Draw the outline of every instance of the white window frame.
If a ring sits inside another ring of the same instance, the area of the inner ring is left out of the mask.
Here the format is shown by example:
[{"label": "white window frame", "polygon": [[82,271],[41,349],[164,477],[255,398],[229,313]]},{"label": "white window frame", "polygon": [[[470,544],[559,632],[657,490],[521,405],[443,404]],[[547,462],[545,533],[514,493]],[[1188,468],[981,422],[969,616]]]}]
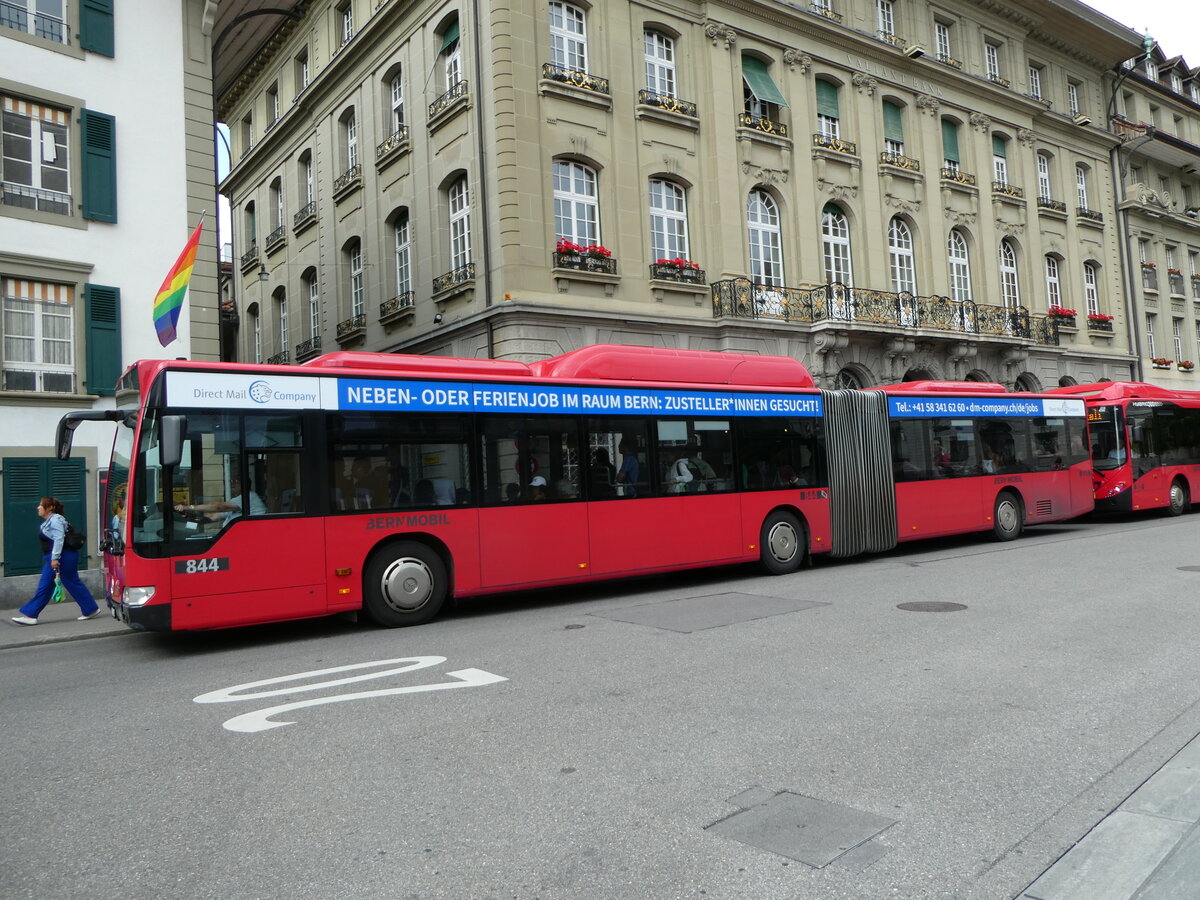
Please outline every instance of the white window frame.
[{"label": "white window frame", "polygon": [[311,73],[308,48],[305,48],[295,57],[296,69],[298,77],[297,93],[303,91],[311,82]]},{"label": "white window frame", "polygon": [[935,53],[940,58],[953,58],[952,47],[951,32],[952,26],[943,22],[935,21],[934,25],[935,39]]},{"label": "white window frame", "polygon": [[679,258],[690,259],[686,196],[684,188],[674,182],[653,178],[649,183],[649,216],[652,245],[651,252],[654,260]]},{"label": "white window frame", "polygon": [[989,41],[985,41],[985,70],[986,74],[989,79],[994,79],[1003,77],[1001,72],[999,56],[999,46]]},{"label": "white window frame", "polygon": [[[30,110],[41,109],[42,115],[32,115],[19,111],[21,102],[4,97],[2,117],[5,123],[18,119],[28,124],[29,136],[0,127],[3,134],[3,156],[0,160],[0,176],[4,184],[37,192],[33,196],[34,208],[42,210],[41,200],[53,205],[43,211],[61,212],[67,215],[73,214],[72,175],[70,163],[70,148],[73,135],[68,111],[29,103]],[[29,157],[11,156],[7,153],[16,143],[28,141]],[[19,180],[13,171],[13,166],[28,167],[29,181]],[[53,186],[55,182],[64,182],[65,191]],[[52,186],[47,186],[48,179]]]},{"label": "white window frame", "polygon": [[747,210],[748,243],[750,260],[751,279],[754,284],[775,287],[784,286],[784,274],[781,247],[781,227],[777,204],[770,195],[762,191],[754,190],[748,195]]},{"label": "white window frame", "polygon": [[252,330],[252,344],[253,362],[258,363],[263,363],[262,343],[261,314],[257,306],[250,311]]},{"label": "white window frame", "polygon": [[1080,209],[1090,209],[1088,203],[1087,169],[1081,165],[1076,165],[1076,174],[1077,200]]},{"label": "white window frame", "polygon": [[972,300],[971,287],[971,275],[969,249],[966,239],[958,229],[951,229],[948,238],[948,260],[950,280],[950,292],[952,301],[963,302]]},{"label": "white window frame", "polygon": [[675,51],[673,39],[659,32],[648,30],[644,32],[644,56],[647,90],[661,97],[673,98],[677,97]]},{"label": "white window frame", "polygon": [[895,20],[893,0],[876,0],[877,28],[882,35],[889,36],[894,35],[895,31]]},{"label": "white window frame", "polygon": [[266,92],[266,96],[268,116],[268,124],[273,126],[280,118],[280,111],[279,90],[277,84],[273,84]]},{"label": "white window frame", "polygon": [[1052,199],[1053,197],[1051,176],[1050,173],[1050,159],[1045,153],[1037,153],[1036,158],[1039,198]]},{"label": "white window frame", "polygon": [[314,271],[311,277],[306,279],[308,297],[309,325],[310,338],[315,339],[319,338],[320,332],[320,294],[317,273]]},{"label": "white window frame", "polygon": [[314,201],[314,171],[311,153],[302,160],[304,180],[305,198],[305,207]]},{"label": "white window frame", "polygon": [[1157,82],[1159,79],[1159,71],[1156,63],[1152,60],[1147,60],[1145,63],[1145,71],[1146,77],[1153,81]]},{"label": "white window frame", "polygon": [[399,132],[405,124],[404,105],[403,72],[399,71],[394,74],[389,83],[390,98],[391,130],[392,135]]},{"label": "white window frame", "polygon": [[447,193],[447,200],[449,228],[449,245],[451,270],[457,270],[471,262],[470,205],[468,182],[465,175],[451,185]]},{"label": "white window frame", "polygon": [[843,211],[832,213],[827,208],[822,211],[822,222],[821,226],[823,270],[826,283],[839,283],[849,286],[853,286],[851,239],[847,216]]},{"label": "white window frame", "polygon": [[[57,3],[58,16],[44,10],[47,0],[5,0],[4,25],[0,27],[9,28],[56,43],[69,44],[73,27],[66,17],[67,0],[50,0]],[[15,16],[19,14],[24,20],[21,27],[16,27]]]},{"label": "white window frame", "polygon": [[358,151],[357,122],[356,111],[352,108],[343,121],[343,137],[345,142],[346,160],[346,172],[352,170],[358,163]]},{"label": "white window frame", "polygon": [[993,158],[994,180],[999,183],[1004,185],[1008,185],[1008,173],[1006,156],[994,154]]},{"label": "white window frame", "polygon": [[272,232],[284,225],[284,201],[282,179],[278,177],[270,183],[269,189],[271,204],[272,228]]},{"label": "white window frame", "polygon": [[573,5],[556,1],[549,4],[551,57],[552,64],[568,71],[587,72],[588,59],[586,14],[584,10]]},{"label": "white window frame", "polygon": [[1096,315],[1100,313],[1098,268],[1094,263],[1088,262],[1084,264],[1084,287],[1087,315]]},{"label": "white window frame", "polygon": [[344,46],[353,38],[354,34],[353,6],[352,2],[347,2],[337,9],[337,13],[339,17],[339,49]]},{"label": "white window frame", "polygon": [[1068,81],[1067,85],[1068,105],[1068,109],[1071,116],[1077,116],[1081,111],[1079,95],[1079,86],[1074,82]]},{"label": "white window frame", "polygon": [[1029,67],[1029,78],[1030,94],[1034,99],[1042,99],[1041,82],[1041,68],[1031,64]]},{"label": "white window frame", "polygon": [[1153,358],[1157,356],[1154,331],[1155,331],[1156,317],[1155,313],[1147,312],[1145,315],[1145,321],[1147,345],[1147,354],[1148,358]]},{"label": "white window frame", "polygon": [[289,351],[290,340],[287,297],[286,292],[281,292],[278,298],[278,308],[277,312],[279,329],[279,348],[281,353]]},{"label": "white window frame", "polygon": [[445,80],[444,88],[447,92],[452,89],[463,80],[461,37],[445,49],[443,63],[443,76]]},{"label": "white window frame", "polygon": [[1050,255],[1045,255],[1045,277],[1048,307],[1063,307],[1062,299],[1059,263],[1057,257]]},{"label": "white window frame", "polygon": [[[70,389],[66,392],[49,389],[53,393],[74,393],[77,374],[75,368],[75,307],[73,291],[69,286],[20,280],[29,289],[18,294],[17,279],[0,278],[0,292],[4,296],[0,313],[0,367],[6,372],[35,374],[35,390],[44,391],[46,375],[70,376]],[[0,384],[0,391],[4,390],[8,374]],[[23,323],[26,327],[13,327]]]},{"label": "white window frame", "polygon": [[1007,310],[1014,311],[1021,305],[1018,268],[1016,252],[1011,241],[1005,239],[1000,241],[998,256],[1002,303]]},{"label": "white window frame", "polygon": [[356,240],[348,250],[348,261],[350,276],[349,282],[351,317],[365,313],[364,274],[362,244],[361,240]]},{"label": "white window frame", "polygon": [[840,118],[818,113],[817,117],[818,125],[818,132],[824,137],[832,139],[840,139]]},{"label": "white window frame", "polygon": [[893,217],[889,223],[888,235],[891,278],[893,291],[897,293],[907,293],[916,295],[917,291],[915,272],[915,260],[914,247],[911,230],[905,221],[899,217]]},{"label": "white window frame", "polygon": [[598,196],[598,175],[593,169],[581,163],[568,160],[555,160],[553,164],[553,198],[555,217],[556,239],[563,239],[583,246],[600,243],[600,230]]},{"label": "white window frame", "polygon": [[394,270],[396,286],[396,295],[401,296],[412,291],[411,245],[411,223],[408,213],[403,213],[396,218],[393,227]]},{"label": "white window frame", "polygon": [[1174,354],[1174,360],[1179,361],[1185,357],[1182,350],[1182,330],[1184,319],[1181,317],[1172,317],[1172,330]]}]

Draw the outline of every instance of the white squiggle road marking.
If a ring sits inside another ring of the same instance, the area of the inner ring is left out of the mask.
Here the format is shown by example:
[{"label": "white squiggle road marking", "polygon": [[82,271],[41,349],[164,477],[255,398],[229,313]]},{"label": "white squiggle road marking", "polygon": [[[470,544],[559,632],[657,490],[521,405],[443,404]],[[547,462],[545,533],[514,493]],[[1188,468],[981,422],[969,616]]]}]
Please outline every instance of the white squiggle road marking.
[{"label": "white squiggle road marking", "polygon": [[[440,656],[422,656],[360,663],[288,675],[242,684],[206,693],[193,698],[195,703],[217,703],[242,701],[322,689],[399,674],[433,666],[445,662],[447,658]],[[409,664],[394,669],[339,679],[318,682],[308,685],[234,696],[237,692],[270,685],[299,681],[312,677],[387,665],[397,663]]]}]

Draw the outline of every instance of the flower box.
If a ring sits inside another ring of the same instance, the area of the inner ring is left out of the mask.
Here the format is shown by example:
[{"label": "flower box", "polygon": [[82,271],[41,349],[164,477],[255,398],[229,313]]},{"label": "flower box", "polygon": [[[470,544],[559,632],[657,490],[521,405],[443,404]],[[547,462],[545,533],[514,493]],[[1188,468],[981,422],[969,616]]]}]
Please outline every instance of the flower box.
[{"label": "flower box", "polygon": [[1088,316],[1088,321],[1087,326],[1089,331],[1106,332],[1113,332],[1113,327],[1112,316],[1108,316],[1103,314],[1093,314]]},{"label": "flower box", "polygon": [[705,283],[706,278],[704,270],[700,268],[698,264],[690,260],[678,258],[674,259],[660,259],[650,266],[650,274],[652,279],[701,284]]},{"label": "flower box", "polygon": [[1180,371],[1191,372],[1194,368],[1194,363],[1189,360],[1184,360],[1177,363],[1177,367]]},{"label": "flower box", "polygon": [[1170,369],[1174,361],[1164,357],[1157,357],[1155,358],[1151,358],[1151,362],[1156,369]]}]

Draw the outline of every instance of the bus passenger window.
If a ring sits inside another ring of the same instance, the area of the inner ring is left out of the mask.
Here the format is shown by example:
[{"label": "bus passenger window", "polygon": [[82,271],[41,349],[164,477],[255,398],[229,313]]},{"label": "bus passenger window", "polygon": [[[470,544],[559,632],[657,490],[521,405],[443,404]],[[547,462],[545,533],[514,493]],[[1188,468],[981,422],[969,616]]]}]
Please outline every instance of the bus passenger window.
[{"label": "bus passenger window", "polygon": [[[596,418],[587,420],[590,500],[627,499],[650,496],[650,483],[647,432],[649,423],[643,418]],[[611,467],[611,485],[606,481]]]}]

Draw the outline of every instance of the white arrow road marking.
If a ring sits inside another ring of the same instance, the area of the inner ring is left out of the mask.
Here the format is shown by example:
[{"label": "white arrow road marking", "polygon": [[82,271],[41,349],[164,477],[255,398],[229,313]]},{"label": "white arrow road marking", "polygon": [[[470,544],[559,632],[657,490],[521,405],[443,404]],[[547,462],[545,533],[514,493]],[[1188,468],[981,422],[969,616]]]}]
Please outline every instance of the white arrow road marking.
[{"label": "white arrow road marking", "polygon": [[[474,668],[445,673],[458,681],[366,691],[288,703],[244,714],[223,722],[224,729],[250,734],[295,723],[290,721],[267,721],[270,716],[308,707],[370,698],[486,685],[507,681],[507,678]],[[231,688],[224,691],[218,691],[195,698],[196,702],[223,702],[213,697],[239,689]],[[303,676],[286,676],[280,679],[272,679],[254,684],[266,684],[299,678]],[[360,668],[377,663],[366,663],[326,671],[337,671],[350,668]],[[396,671],[409,671],[414,668],[423,668],[433,662]],[[362,676],[354,678],[342,680],[335,683],[363,680]],[[257,696],[270,696],[286,691],[264,693]],[[248,697],[225,698],[240,701]],[[441,657],[422,658],[442,661]],[[317,686],[303,687],[309,691]],[[240,687],[250,687],[255,685],[245,685]]]},{"label": "white arrow road marking", "polygon": [[[193,698],[195,703],[214,703],[233,702],[277,696],[332,687],[399,674],[433,666],[445,662],[447,658],[440,656],[422,656],[360,663],[282,676],[229,687],[206,693]],[[408,663],[398,668],[345,678],[317,682],[313,684],[234,696],[235,693],[259,687],[298,681],[311,677],[387,665],[396,663]]]}]

